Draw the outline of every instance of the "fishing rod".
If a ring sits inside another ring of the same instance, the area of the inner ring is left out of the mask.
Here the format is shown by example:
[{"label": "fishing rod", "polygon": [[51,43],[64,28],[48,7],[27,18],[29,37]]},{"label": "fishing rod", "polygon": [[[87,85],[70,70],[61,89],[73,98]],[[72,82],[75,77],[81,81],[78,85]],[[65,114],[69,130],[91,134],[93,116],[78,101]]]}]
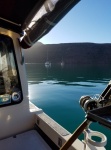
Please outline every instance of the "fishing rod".
[{"label": "fishing rod", "polygon": [[86,119],[87,120],[84,120],[81,124],[74,132],[67,142],[59,149],[62,150],[67,150],[73,143],[83,131],[86,127],[87,129],[88,124],[89,126],[90,121]]}]

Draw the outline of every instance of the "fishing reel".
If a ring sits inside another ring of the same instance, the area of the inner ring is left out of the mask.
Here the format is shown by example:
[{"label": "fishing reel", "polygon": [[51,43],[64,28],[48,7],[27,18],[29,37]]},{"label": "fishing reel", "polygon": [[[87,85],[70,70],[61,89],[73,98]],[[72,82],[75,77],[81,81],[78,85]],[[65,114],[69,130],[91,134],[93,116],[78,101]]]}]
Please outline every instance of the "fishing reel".
[{"label": "fishing reel", "polygon": [[95,98],[93,98],[87,95],[81,97],[79,102],[81,107],[82,107],[85,112],[98,108],[99,106],[98,100]]}]

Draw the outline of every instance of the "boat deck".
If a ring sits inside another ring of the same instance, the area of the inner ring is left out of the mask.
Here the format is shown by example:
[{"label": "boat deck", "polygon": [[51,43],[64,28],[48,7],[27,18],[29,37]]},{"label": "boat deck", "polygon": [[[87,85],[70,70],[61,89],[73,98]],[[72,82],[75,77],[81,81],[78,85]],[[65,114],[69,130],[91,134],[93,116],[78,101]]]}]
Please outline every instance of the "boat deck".
[{"label": "boat deck", "polygon": [[36,130],[32,130],[25,132],[21,134],[15,135],[17,136],[10,137],[6,139],[0,141],[0,150],[10,150],[8,149],[13,150],[38,150],[36,149],[41,150],[51,150],[51,148],[49,146],[37,132]]}]

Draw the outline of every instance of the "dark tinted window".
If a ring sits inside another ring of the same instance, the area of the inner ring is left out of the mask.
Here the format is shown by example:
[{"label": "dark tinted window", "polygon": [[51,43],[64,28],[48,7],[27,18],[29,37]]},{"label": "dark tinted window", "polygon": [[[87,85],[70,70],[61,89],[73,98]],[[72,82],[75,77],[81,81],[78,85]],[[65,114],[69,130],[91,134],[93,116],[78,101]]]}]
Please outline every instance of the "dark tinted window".
[{"label": "dark tinted window", "polygon": [[0,35],[0,107],[3,106],[14,104],[16,104],[22,101],[22,93],[21,86],[20,82],[17,68],[16,63],[15,55],[14,54],[14,48],[12,40],[10,37],[4,35]]}]

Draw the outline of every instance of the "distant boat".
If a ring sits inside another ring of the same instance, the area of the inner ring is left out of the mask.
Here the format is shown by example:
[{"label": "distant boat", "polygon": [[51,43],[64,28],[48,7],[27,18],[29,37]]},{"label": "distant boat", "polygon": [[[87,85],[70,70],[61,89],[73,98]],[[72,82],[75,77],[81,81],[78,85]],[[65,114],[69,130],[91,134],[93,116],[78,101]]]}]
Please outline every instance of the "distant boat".
[{"label": "distant boat", "polygon": [[49,59],[48,56],[48,52],[47,50],[47,61],[45,63],[45,67],[51,67],[51,63],[48,59]]},{"label": "distant boat", "polygon": [[47,61],[45,63],[46,68],[47,67],[51,67],[51,62]]},{"label": "distant boat", "polygon": [[63,67],[65,63],[64,64],[63,58],[62,56],[62,60],[60,64],[62,68]]},{"label": "distant boat", "polygon": [[64,66],[64,62],[62,60],[61,65],[62,68]]}]

